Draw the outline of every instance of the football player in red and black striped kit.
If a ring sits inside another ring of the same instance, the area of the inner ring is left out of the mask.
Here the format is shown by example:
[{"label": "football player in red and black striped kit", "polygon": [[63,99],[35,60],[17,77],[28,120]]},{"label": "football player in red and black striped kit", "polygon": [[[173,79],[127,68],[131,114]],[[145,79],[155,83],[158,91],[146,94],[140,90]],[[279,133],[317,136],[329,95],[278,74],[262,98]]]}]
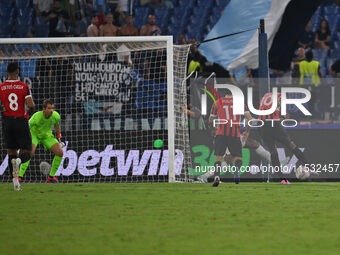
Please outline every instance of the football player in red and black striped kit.
[{"label": "football player in red and black striped kit", "polygon": [[[23,163],[29,160],[31,156],[32,145],[31,136],[28,123],[28,118],[27,105],[31,113],[33,112],[35,107],[34,101],[33,101],[30,89],[28,85],[18,80],[19,72],[19,66],[17,62],[10,62],[7,67],[7,80],[0,85],[0,100],[2,104],[3,113],[2,114],[2,126],[4,141],[7,149],[8,157],[8,164],[10,172],[13,176],[14,190],[22,190],[18,181],[19,167],[20,163]],[[16,151],[20,149],[20,156]]]},{"label": "football player in red and black striped kit", "polygon": [[[271,162],[272,166],[280,168],[280,163],[276,146],[277,141],[282,144],[286,147],[300,160],[302,164],[307,164],[307,160],[305,156],[301,150],[296,146],[289,136],[287,132],[281,124],[281,121],[279,113],[280,111],[280,107],[276,107],[278,108],[272,114],[259,116],[258,119],[264,121],[264,125],[259,128],[259,132],[262,138],[264,143],[268,148],[271,155]],[[273,97],[273,93],[269,92],[264,95],[260,102],[260,110],[266,110],[272,108]],[[282,176],[281,184],[291,184],[288,180]],[[277,99],[278,105],[280,105],[281,93],[277,93]]]},{"label": "football player in red and black striped kit", "polygon": [[[235,183],[238,184],[240,179],[239,175],[239,171],[242,165],[242,147],[240,139],[240,125],[241,115],[233,115],[233,97],[230,91],[226,89],[226,95],[212,107],[209,122],[217,123],[217,129],[215,138],[214,142],[216,159],[215,166],[215,171],[221,168],[222,161],[227,148],[228,148],[235,164],[235,171],[234,175],[235,179]],[[248,138],[250,130],[250,126],[247,125],[246,131],[243,133],[243,137],[244,141]],[[245,106],[245,117],[248,121],[252,119],[252,117],[249,112]],[[213,186],[218,186],[219,178],[215,176],[215,180]],[[223,121],[213,121],[217,119],[221,120]]]}]

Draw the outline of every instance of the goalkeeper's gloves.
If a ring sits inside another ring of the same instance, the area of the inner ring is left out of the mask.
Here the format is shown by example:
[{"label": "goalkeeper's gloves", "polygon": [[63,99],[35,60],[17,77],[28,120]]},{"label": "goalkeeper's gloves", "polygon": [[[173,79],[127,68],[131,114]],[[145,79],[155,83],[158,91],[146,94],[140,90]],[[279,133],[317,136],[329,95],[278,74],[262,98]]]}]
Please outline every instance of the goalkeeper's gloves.
[{"label": "goalkeeper's gloves", "polygon": [[66,145],[66,143],[65,139],[62,138],[61,134],[58,134],[57,137],[58,141],[60,144],[62,148]]}]

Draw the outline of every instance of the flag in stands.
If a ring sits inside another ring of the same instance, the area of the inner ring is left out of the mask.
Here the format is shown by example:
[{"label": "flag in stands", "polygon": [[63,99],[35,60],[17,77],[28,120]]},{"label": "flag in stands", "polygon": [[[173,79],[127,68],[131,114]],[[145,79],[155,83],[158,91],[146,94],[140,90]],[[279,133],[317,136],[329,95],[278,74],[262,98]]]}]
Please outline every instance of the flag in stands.
[{"label": "flag in stands", "polygon": [[[258,67],[258,29],[260,19],[265,19],[265,27],[268,38],[269,59],[270,67],[282,70],[288,69],[296,44],[308,21],[323,0],[242,0],[244,1],[231,0],[225,9],[219,20],[207,36],[205,40],[249,29],[253,30],[232,36],[201,44],[199,50],[209,61],[218,63],[229,70],[245,65],[253,69]],[[301,10],[304,10],[302,15]]]}]

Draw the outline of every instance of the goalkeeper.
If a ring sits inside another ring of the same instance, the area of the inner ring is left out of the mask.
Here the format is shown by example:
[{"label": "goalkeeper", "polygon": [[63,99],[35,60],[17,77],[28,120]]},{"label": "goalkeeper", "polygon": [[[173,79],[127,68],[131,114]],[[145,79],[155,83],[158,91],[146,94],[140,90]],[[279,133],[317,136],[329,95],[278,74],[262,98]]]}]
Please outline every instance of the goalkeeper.
[{"label": "goalkeeper", "polygon": [[[65,144],[65,140],[61,137],[60,122],[60,116],[58,112],[54,111],[54,105],[53,101],[49,99],[45,99],[43,102],[43,110],[35,113],[29,120],[29,125],[32,138],[32,157],[34,154],[37,146],[40,142],[46,150],[51,150],[55,155],[53,160],[52,165],[47,182],[50,183],[58,183],[58,180],[55,175],[59,167],[63,157],[63,153],[62,148]],[[24,174],[28,167],[30,160],[20,165],[19,180],[22,183]],[[53,136],[51,127],[54,126],[56,135],[58,140]]]}]

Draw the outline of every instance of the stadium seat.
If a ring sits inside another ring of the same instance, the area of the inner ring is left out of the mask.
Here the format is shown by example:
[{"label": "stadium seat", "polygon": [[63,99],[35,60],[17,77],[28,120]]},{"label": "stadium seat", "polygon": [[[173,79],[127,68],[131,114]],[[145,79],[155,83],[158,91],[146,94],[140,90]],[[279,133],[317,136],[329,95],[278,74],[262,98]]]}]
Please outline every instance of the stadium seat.
[{"label": "stadium seat", "polygon": [[337,24],[337,20],[338,16],[324,16],[324,18],[328,21],[329,25],[331,31],[335,29],[333,28],[335,28]]},{"label": "stadium seat", "polygon": [[197,0],[197,6],[199,6],[201,8],[211,8],[214,4],[214,0]]},{"label": "stadium seat", "polygon": [[134,12],[135,14],[133,15],[138,16],[148,16],[150,13],[150,8],[146,7],[138,7],[134,8]]},{"label": "stadium seat", "polygon": [[338,15],[339,13],[339,7],[337,5],[334,4],[330,5],[324,6],[323,10],[323,14],[326,16],[327,14],[327,16],[331,16]]},{"label": "stadium seat", "polygon": [[203,33],[202,29],[199,27],[193,26],[193,27],[189,25],[187,28],[187,35],[189,39],[191,38],[195,38],[198,42],[202,41],[202,37]]},{"label": "stadium seat", "polygon": [[17,23],[22,24],[32,24],[32,20],[33,16],[34,13],[33,8],[29,8],[25,9],[17,9],[16,20]]},{"label": "stadium seat", "polygon": [[150,14],[150,8],[142,7],[136,7],[134,10],[135,15],[134,16],[134,26],[137,26],[135,27],[140,28],[147,23],[147,19],[149,14]]},{"label": "stadium seat", "polygon": [[319,61],[320,63],[320,67],[323,68],[326,64],[326,60],[328,52],[328,50],[322,49],[313,49],[314,59],[315,60]]},{"label": "stadium seat", "polygon": [[32,25],[32,17],[28,16],[17,16],[16,20],[16,24],[17,26],[20,25],[18,26],[25,25]]},{"label": "stadium seat", "polygon": [[206,21],[206,19],[203,19],[199,17],[192,15],[189,20],[190,20],[190,24],[197,26],[204,26]]},{"label": "stadium seat", "polygon": [[311,19],[313,27],[314,26],[319,27],[321,20],[321,16],[315,13],[314,13]]},{"label": "stadium seat", "polygon": [[180,7],[176,7],[178,8],[174,8],[174,13],[172,18],[177,19],[175,20],[180,19],[188,19],[192,12],[192,10],[190,9],[184,9]]},{"label": "stadium seat", "polygon": [[183,9],[192,9],[195,5],[195,1],[189,0],[180,0],[179,3],[179,7]]},{"label": "stadium seat", "polygon": [[18,10],[19,8],[22,9],[26,9],[30,7],[30,1],[24,0],[15,0],[15,6]]},{"label": "stadium seat", "polygon": [[171,0],[171,1],[173,4],[173,6],[178,6],[178,0]]},{"label": "stadium seat", "polygon": [[11,1],[7,0],[0,0],[0,9],[7,9],[12,8],[12,4]]},{"label": "stadium seat", "polygon": [[216,0],[216,6],[218,6],[222,11],[227,5],[228,3],[229,5],[230,0]]},{"label": "stadium seat", "polygon": [[155,9],[155,14],[154,12],[156,19],[166,18],[169,19],[170,15],[171,9],[166,7],[159,7]]},{"label": "stadium seat", "polygon": [[208,17],[210,10],[210,9],[201,8],[199,7],[195,7],[193,10],[193,14],[191,15],[198,17],[200,17],[202,19],[206,19]]},{"label": "stadium seat", "polygon": [[39,25],[35,24],[34,29],[35,33],[34,31],[34,36],[37,37],[48,37],[49,33],[49,24],[43,24]]},{"label": "stadium seat", "polygon": [[45,17],[43,16],[37,16],[36,18],[35,16],[34,22],[35,20],[35,25],[41,25],[46,24],[44,20],[45,20]]},{"label": "stadium seat", "polygon": [[140,0],[133,0],[133,6],[135,7],[139,7],[140,5]]},{"label": "stadium seat", "polygon": [[328,71],[330,67],[334,64],[337,59],[330,57],[329,56],[326,60],[326,67]]},{"label": "stadium seat", "polygon": [[322,16],[323,14],[323,7],[320,5],[315,12],[314,15]]},{"label": "stadium seat", "polygon": [[322,75],[322,77],[325,77],[327,73],[327,69],[325,65],[324,63],[324,65],[320,65],[320,71]]},{"label": "stadium seat", "polygon": [[221,10],[218,8],[214,8],[212,11],[212,12],[208,19],[208,24],[211,24],[209,25],[214,26],[218,21],[221,16]]},{"label": "stadium seat", "polygon": [[12,31],[13,25],[0,25],[0,38],[10,38],[12,34]]},{"label": "stadium seat", "polygon": [[31,33],[32,28],[31,25],[17,25],[15,28],[15,32],[14,37],[19,38],[26,38],[28,33]]},{"label": "stadium seat", "polygon": [[213,25],[207,24],[204,28],[204,32],[207,34],[210,32],[213,27]]},{"label": "stadium seat", "polygon": [[180,17],[177,18],[177,19],[174,17],[171,18],[170,23],[172,27],[181,27],[185,28],[187,26],[188,20],[188,16],[187,18],[185,14],[184,16]]},{"label": "stadium seat", "polygon": [[13,27],[14,21],[14,16],[9,16],[11,17],[0,17],[0,26],[4,26],[9,25]]},{"label": "stadium seat", "polygon": [[178,36],[180,34],[184,34],[185,27],[181,26],[180,27],[172,26],[168,26],[167,31],[168,29],[168,34]]},{"label": "stadium seat", "polygon": [[3,7],[2,9],[0,5],[0,18],[6,18],[13,17],[14,15],[14,9],[11,7]]},{"label": "stadium seat", "polygon": [[161,7],[163,8],[157,8],[155,9],[156,25],[160,27],[163,33],[164,30],[165,31],[167,26],[169,22],[170,12],[170,8],[166,8]]},{"label": "stadium seat", "polygon": [[[336,49],[331,49],[330,52],[330,57],[336,59],[340,59],[340,48],[335,48]],[[338,43],[338,47],[339,47],[339,42],[336,43]]]}]

